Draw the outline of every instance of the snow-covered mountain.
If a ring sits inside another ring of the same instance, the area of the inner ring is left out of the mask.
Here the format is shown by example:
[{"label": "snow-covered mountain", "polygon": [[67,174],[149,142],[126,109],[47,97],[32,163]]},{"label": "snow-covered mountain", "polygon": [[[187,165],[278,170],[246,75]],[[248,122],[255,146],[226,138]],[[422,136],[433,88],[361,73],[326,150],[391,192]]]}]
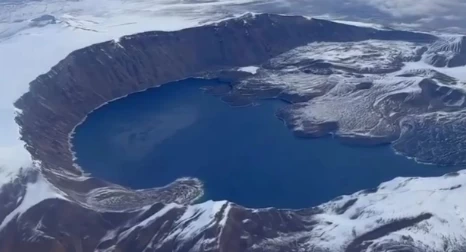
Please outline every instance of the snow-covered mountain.
[{"label": "snow-covered mountain", "polygon": [[[15,109],[11,104],[20,96],[27,91],[27,83],[47,71],[60,60],[73,51],[92,44],[118,38],[125,35],[152,30],[174,30],[201,25],[240,15],[247,11],[281,13],[289,13],[314,16],[321,15],[343,18],[347,16],[355,18],[354,9],[364,9],[361,2],[343,5],[349,8],[347,13],[339,13],[340,8],[334,8],[318,1],[294,0],[273,0],[269,1],[255,0],[217,0],[209,1],[187,0],[128,1],[120,0],[101,0],[97,1],[85,0],[74,1],[60,0],[33,1],[29,0],[5,0],[0,2],[0,61],[2,94],[0,101],[0,120],[2,124],[2,132],[9,132],[0,136],[0,161],[2,177],[13,177],[18,171],[17,167],[26,166],[31,162],[29,154],[23,147],[23,143],[19,139],[18,128],[13,121]],[[364,20],[370,19],[396,26],[405,21],[382,19],[378,16],[363,16],[371,12],[364,11],[358,14]],[[339,21],[347,24],[382,29],[389,29],[383,26],[360,22]],[[419,24],[409,24],[410,27],[420,28]],[[331,9],[338,11],[332,16]]]},{"label": "snow-covered mountain", "polygon": [[[281,94],[273,94],[296,103],[279,112],[279,116],[299,135],[319,135],[331,133],[341,140],[369,144],[393,143],[394,150],[404,155],[415,158],[419,162],[447,165],[462,165],[466,163],[461,145],[463,141],[460,126],[464,120],[463,111],[465,103],[466,62],[461,61],[463,37],[455,36],[440,38],[433,43],[414,41],[398,41],[368,40],[344,43],[338,42],[316,42],[294,49],[275,58],[258,70],[254,77],[245,80],[233,91],[241,94],[249,92],[260,93],[275,89],[281,90]],[[437,61],[431,59],[441,54],[450,56],[444,58],[449,65],[439,66]]]},{"label": "snow-covered mountain", "polygon": [[[5,181],[0,190],[0,251],[358,251],[462,251],[465,247],[466,228],[464,222],[466,207],[462,202],[466,173],[461,171],[434,178],[396,178],[377,187],[341,197],[322,205],[300,210],[273,209],[249,209],[227,201],[193,204],[202,194],[202,181],[190,178],[180,179],[165,187],[140,190],[133,190],[85,175],[85,167],[75,166],[69,140],[74,128],[89,112],[110,100],[175,80],[195,76],[221,77],[228,76],[235,84],[233,89],[225,95],[251,99],[255,97],[285,99],[292,104],[278,114],[298,136],[315,137],[332,134],[343,141],[360,144],[391,143],[397,152],[424,162],[464,164],[463,128],[465,97],[466,66],[461,61],[463,38],[393,30],[380,27],[357,26],[301,17],[260,14],[250,14],[225,21],[174,32],[149,32],[126,36],[80,49],[65,57],[49,71],[33,80],[29,89],[15,104],[18,110],[16,121],[21,127],[21,135],[28,150],[36,161],[29,169],[22,169]],[[47,16],[36,21],[41,25],[52,26],[57,21]],[[443,57],[447,63],[442,66],[432,57]]]}]

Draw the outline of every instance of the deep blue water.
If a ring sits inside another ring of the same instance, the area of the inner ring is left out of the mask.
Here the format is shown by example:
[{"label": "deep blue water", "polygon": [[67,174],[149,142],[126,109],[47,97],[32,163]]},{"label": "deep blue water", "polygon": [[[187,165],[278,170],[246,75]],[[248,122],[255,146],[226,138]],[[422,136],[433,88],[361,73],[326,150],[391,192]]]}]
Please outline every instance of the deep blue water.
[{"label": "deep blue water", "polygon": [[373,187],[399,176],[426,176],[441,175],[453,169],[418,164],[394,153],[389,146],[369,147],[353,147],[342,145],[332,138],[308,139],[297,139],[275,116],[275,110],[287,104],[276,100],[261,101],[260,105],[240,108],[231,107],[218,98],[204,93],[200,88],[207,85],[218,85],[216,81],[190,79],[135,94],[111,103],[90,114],[87,120],[77,129],[73,142],[79,164],[95,176],[123,185],[138,189],[165,185],[180,177],[190,176],[199,178],[205,183],[206,199],[222,200],[226,199],[250,207],[266,207],[270,206],[290,208],[310,207],[342,195]]}]

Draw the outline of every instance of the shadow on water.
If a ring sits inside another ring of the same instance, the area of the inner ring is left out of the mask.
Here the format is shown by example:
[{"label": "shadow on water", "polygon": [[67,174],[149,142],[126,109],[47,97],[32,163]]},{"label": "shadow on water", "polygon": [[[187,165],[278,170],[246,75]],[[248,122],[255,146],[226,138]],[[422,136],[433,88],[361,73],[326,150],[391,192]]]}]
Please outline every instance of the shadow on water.
[{"label": "shadow on water", "polygon": [[132,188],[144,188],[162,186],[180,177],[197,177],[205,183],[205,199],[228,200],[250,207],[270,207],[299,208],[317,205],[340,195],[353,193],[359,190],[376,187],[382,182],[390,180],[398,176],[437,176],[457,169],[418,164],[394,153],[388,145],[367,148],[342,145],[330,137],[309,140],[297,138],[275,116],[275,111],[288,104],[278,100],[262,100],[260,104],[246,107],[230,107],[217,96],[205,94],[200,88],[207,86],[218,85],[219,81],[211,80],[188,79],[135,94],[108,104],[92,113],[82,125],[77,128],[73,141],[78,163],[94,176]]}]

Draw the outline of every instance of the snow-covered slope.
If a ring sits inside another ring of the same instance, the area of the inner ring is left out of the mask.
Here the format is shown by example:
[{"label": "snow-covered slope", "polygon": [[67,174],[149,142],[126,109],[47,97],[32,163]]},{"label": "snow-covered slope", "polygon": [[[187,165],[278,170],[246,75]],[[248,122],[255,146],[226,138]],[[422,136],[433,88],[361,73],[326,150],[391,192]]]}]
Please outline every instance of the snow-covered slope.
[{"label": "snow-covered slope", "polygon": [[[376,188],[341,197],[323,205],[301,210],[249,209],[224,201],[192,204],[202,193],[202,183],[193,179],[182,179],[166,187],[135,191],[72,172],[66,161],[54,166],[54,160],[48,160],[46,165],[17,173],[6,170],[0,193],[0,251],[52,251],[56,250],[105,251],[412,251],[462,251],[466,234],[463,217],[466,207],[461,201],[466,175],[464,171],[435,178],[397,178]],[[330,133],[347,140],[372,144],[392,142],[397,151],[420,161],[445,164],[464,162],[463,129],[465,114],[464,64],[449,68],[440,66],[431,60],[433,54],[443,56],[450,62],[462,53],[462,39],[442,39],[432,43],[433,36],[408,33],[392,34],[391,30],[350,27],[317,20],[306,20],[315,29],[328,25],[314,35],[324,36],[313,42],[284,53],[280,43],[297,42],[286,45],[292,47],[302,43],[303,34],[293,29],[279,29],[288,37],[267,33],[266,37],[278,40],[253,45],[249,59],[230,57],[234,71],[250,73],[232,90],[239,95],[261,95],[273,93],[272,97],[289,100],[293,104],[279,114],[293,130],[314,136]],[[72,49],[107,39],[115,40],[84,50],[95,54],[80,56],[100,67],[119,55],[129,63],[132,43],[139,40],[160,42],[149,34],[117,38],[132,29],[146,29],[133,23],[116,28],[110,24],[113,18],[84,17],[82,13],[71,11],[53,19],[28,20],[27,25],[7,32],[0,44],[0,52],[13,61],[0,61],[12,88],[5,91],[8,96],[22,93],[20,83],[48,69]],[[27,94],[21,104],[29,118],[18,116],[18,123],[28,127],[27,132],[36,145],[28,146],[33,153],[58,159],[68,154],[59,150],[68,143],[57,143],[34,131],[47,123],[35,111],[47,113],[53,110],[42,94],[61,99],[44,91],[52,90],[50,85],[57,85],[56,76],[63,77],[56,90],[73,93],[72,89],[67,89],[69,83],[85,87],[86,79],[71,78],[67,83],[68,72],[58,67],[34,83],[48,88],[34,90]],[[246,45],[244,31],[248,42],[254,38],[263,41],[263,32],[247,33],[255,20],[258,26],[274,32],[280,21],[289,26],[291,20],[302,26],[306,19],[264,15],[249,15],[226,23],[218,23],[204,34],[227,27],[228,35],[239,33],[234,38]],[[205,17],[182,19],[170,28],[175,29],[199,24]],[[182,9],[214,5],[218,2],[200,2],[198,6],[181,4]],[[81,70],[83,66],[68,58],[67,67]],[[36,43],[50,43],[53,47],[37,50]],[[237,48],[228,52],[235,56],[247,48]],[[207,64],[198,58],[187,58],[200,65]],[[55,116],[64,111],[65,105],[63,101]],[[81,39],[69,40],[71,34],[79,34]],[[25,48],[26,57],[18,53],[18,47]],[[104,96],[97,95],[96,105],[101,104]],[[31,62],[31,69],[21,67],[24,62]],[[279,55],[267,61],[270,51]],[[14,110],[8,104],[5,108],[7,115]],[[179,62],[169,62],[187,72]],[[61,126],[69,121],[63,120],[52,125]],[[67,140],[68,132],[57,130]],[[136,73],[126,75],[130,83]],[[24,125],[25,119],[38,124]],[[76,114],[69,113],[70,118],[76,121]],[[216,52],[214,42],[208,49]],[[121,72],[134,69],[120,68]],[[49,41],[52,34],[56,41]],[[132,27],[128,31],[120,27]],[[395,41],[392,35],[400,36]]]},{"label": "snow-covered slope", "polygon": [[[322,242],[336,251],[343,248],[351,242],[354,238],[378,229],[396,220],[411,219],[422,215],[426,215],[424,220],[408,227],[399,226],[381,233],[371,237],[367,251],[379,249],[385,244],[398,243],[419,248],[422,251],[452,251],[463,248],[466,244],[465,206],[460,199],[465,192],[466,173],[463,171],[458,173],[450,174],[437,178],[398,178],[382,184],[372,193],[363,192],[354,194],[323,205],[326,212],[318,217],[322,223],[332,223],[313,230],[315,234],[320,236]],[[353,203],[342,214],[334,211],[340,208],[348,202]]]},{"label": "snow-covered slope", "polygon": [[[26,173],[20,174],[20,176],[24,176],[26,180],[20,185],[24,187],[24,193],[18,197],[17,202],[17,206],[9,214],[4,217],[0,223],[0,230],[4,229],[13,219],[18,218],[19,221],[22,215],[31,208],[43,201],[47,199],[65,199],[58,189],[54,188],[38,171],[29,171]],[[6,192],[7,188],[2,188],[0,194],[12,193],[10,192]],[[15,181],[17,182],[12,183],[19,183],[19,181]]]},{"label": "snow-covered slope", "polygon": [[447,52],[452,59],[461,54],[461,42],[465,37],[458,37],[450,44],[444,44],[444,37],[432,44],[415,42],[371,40],[356,42],[316,42],[300,47],[274,58],[260,68],[254,76],[245,80],[233,90],[238,94],[265,93],[278,89],[282,93],[274,95],[295,103],[279,112],[279,116],[298,134],[303,135],[318,136],[322,134],[333,133],[344,141],[374,144],[394,142],[395,150],[420,162],[449,165],[454,164],[466,164],[464,149],[460,143],[464,139],[460,126],[464,119],[466,68],[465,64],[452,67],[439,67],[431,62],[433,52]]},{"label": "snow-covered slope", "polygon": [[[112,39],[116,39],[124,35],[151,30],[175,30],[221,20],[234,16],[238,16],[248,11],[259,11],[270,10],[276,12],[292,12],[291,7],[298,3],[281,0],[266,1],[252,0],[181,1],[173,0],[144,1],[103,0],[97,1],[83,0],[77,1],[57,0],[37,1],[22,0],[18,1],[0,1],[0,61],[2,94],[0,101],[0,120],[2,124],[1,132],[9,132],[0,136],[0,164],[3,168],[0,177],[15,174],[20,166],[27,166],[31,161],[28,153],[24,150],[22,142],[18,140],[19,136],[17,127],[12,119],[15,113],[12,103],[22,94],[27,91],[27,84],[37,76],[46,72],[56,63],[74,50],[96,43]],[[342,21],[337,22],[364,27],[383,29],[383,27],[375,24],[360,22]],[[305,14],[313,14],[312,9],[302,10]]]},{"label": "snow-covered slope", "polygon": [[455,67],[462,66],[466,65],[466,37],[458,35],[456,36],[451,35],[449,36],[444,36],[438,41],[432,45],[426,53],[425,62],[438,67]]},{"label": "snow-covered slope", "polygon": [[20,96],[27,91],[29,82],[41,74],[46,72],[59,61],[74,50],[96,43],[118,38],[125,35],[152,30],[177,30],[219,20],[231,15],[244,13],[244,9],[238,7],[253,0],[230,1],[232,0],[191,2],[166,0],[162,1],[124,1],[116,0],[94,1],[85,0],[81,1],[51,0],[47,1],[16,1],[0,3],[0,69],[1,77],[0,86],[2,91],[0,102],[0,120],[1,124],[0,147],[0,182],[7,181],[19,171],[19,167],[27,167],[31,161],[29,153],[23,147],[23,142],[19,140],[19,130],[13,119],[16,111],[12,104]]},{"label": "snow-covered slope", "polygon": [[[340,197],[315,208],[298,210],[256,209],[249,209],[224,201],[215,202],[209,201],[189,206],[172,203],[166,204],[156,203],[136,211],[115,213],[101,212],[96,215],[90,210],[71,204],[51,186],[41,179],[34,183],[26,184],[27,189],[24,198],[20,200],[17,208],[10,213],[2,223],[3,232],[10,232],[10,243],[3,243],[0,247],[8,251],[9,245],[22,244],[21,251],[30,251],[27,246],[43,247],[46,240],[54,241],[60,237],[55,231],[66,232],[67,237],[81,241],[85,251],[92,251],[87,249],[97,247],[99,251],[228,251],[233,248],[237,251],[367,251],[379,252],[386,251],[421,251],[426,252],[463,251],[466,245],[465,206],[462,199],[466,189],[466,173],[462,171],[435,178],[399,178],[386,182],[375,188]],[[5,242],[4,238],[0,230],[0,241]],[[68,223],[61,227],[54,223]],[[72,219],[67,217],[66,212],[71,213]],[[30,197],[38,192],[40,197]],[[90,235],[92,239],[82,239]],[[19,229],[13,233],[12,228]],[[76,230],[72,227],[83,227]]]}]

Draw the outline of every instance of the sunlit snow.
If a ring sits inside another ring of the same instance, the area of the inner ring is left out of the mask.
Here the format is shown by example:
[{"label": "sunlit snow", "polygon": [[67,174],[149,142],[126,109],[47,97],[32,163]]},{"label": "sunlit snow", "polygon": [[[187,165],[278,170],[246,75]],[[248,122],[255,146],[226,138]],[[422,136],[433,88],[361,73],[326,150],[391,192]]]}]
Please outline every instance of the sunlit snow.
[{"label": "sunlit snow", "polygon": [[[234,6],[250,2],[251,0],[234,1],[230,0],[214,2],[205,2],[186,4],[175,1],[139,1],[135,2],[119,1],[65,1],[57,0],[55,1],[22,3],[15,5],[0,5],[0,67],[1,71],[0,132],[0,177],[5,177],[0,182],[9,180],[15,173],[20,166],[27,166],[30,162],[30,155],[23,147],[23,143],[19,139],[19,132],[18,127],[14,121],[15,111],[12,103],[27,91],[29,83],[39,75],[44,73],[74,50],[96,43],[113,39],[117,40],[122,36],[139,32],[155,30],[177,30],[224,18],[229,12],[215,12],[216,8],[230,6],[234,12]],[[55,16],[57,23],[39,27],[30,25],[32,19],[40,17],[45,14],[50,14]]]}]

